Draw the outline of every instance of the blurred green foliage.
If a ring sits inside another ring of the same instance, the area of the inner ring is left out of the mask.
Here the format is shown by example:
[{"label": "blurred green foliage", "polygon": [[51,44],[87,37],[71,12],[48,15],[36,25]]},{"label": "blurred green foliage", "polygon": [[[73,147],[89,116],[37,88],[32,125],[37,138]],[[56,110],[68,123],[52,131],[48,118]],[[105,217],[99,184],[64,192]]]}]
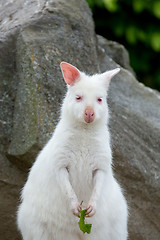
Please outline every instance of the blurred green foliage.
[{"label": "blurred green foliage", "polygon": [[96,28],[96,33],[100,34],[108,39],[117,41],[124,45],[129,52],[131,65],[137,75],[138,80],[150,87],[160,90],[160,64],[159,60],[160,56],[160,0],[87,0],[88,3],[92,10]]}]

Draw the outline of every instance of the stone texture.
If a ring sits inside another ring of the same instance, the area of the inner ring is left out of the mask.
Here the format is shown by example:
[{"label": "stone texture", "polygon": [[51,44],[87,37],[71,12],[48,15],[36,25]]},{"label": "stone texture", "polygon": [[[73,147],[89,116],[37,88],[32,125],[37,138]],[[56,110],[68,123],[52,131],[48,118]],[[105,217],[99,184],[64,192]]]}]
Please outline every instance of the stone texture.
[{"label": "stone texture", "polygon": [[26,172],[33,162],[36,155],[50,137],[58,121],[60,105],[65,91],[65,85],[59,67],[60,61],[68,61],[82,70],[90,74],[107,70],[121,65],[121,73],[114,78],[111,84],[109,95],[109,103],[111,111],[110,128],[111,127],[115,174],[125,190],[125,194],[130,207],[129,231],[131,240],[160,240],[160,232],[158,224],[160,220],[160,123],[160,94],[138,83],[134,77],[130,68],[128,55],[123,46],[114,42],[108,41],[100,36],[95,35],[93,22],[90,10],[84,0],[48,0],[30,0],[1,0],[0,7],[0,94],[0,108],[1,113],[0,122],[0,139],[1,143],[0,152],[0,207],[1,211],[0,232],[3,240],[20,239],[16,226],[15,220],[20,190],[26,179]]},{"label": "stone texture", "polygon": [[[35,158],[36,155],[50,136],[57,122],[58,116],[58,110],[60,107],[61,100],[65,90],[65,85],[61,75],[59,65],[62,60],[71,62],[80,68],[93,73],[97,67],[96,50],[96,40],[94,30],[94,26],[91,18],[91,14],[86,3],[81,4],[75,1],[65,2],[67,1],[45,1],[38,6],[36,1],[28,2],[29,1],[22,2],[24,7],[17,12],[13,13],[12,20],[8,21],[2,22],[2,30],[6,27],[8,35],[11,27],[15,27],[16,38],[15,43],[15,52],[16,78],[18,79],[14,109],[13,125],[11,137],[11,142],[8,151],[8,158],[22,169],[29,167]],[[25,16],[26,6],[30,8]],[[18,29],[15,25],[15,18],[17,20]],[[85,62],[81,61],[82,57],[86,59]],[[21,20],[21,14],[24,14]]]},{"label": "stone texture", "polygon": [[[160,219],[160,120],[160,94],[150,89],[139,83],[130,72],[121,68],[121,72],[112,80],[109,95],[109,103],[111,111],[110,126],[112,135],[112,139],[114,162],[114,167],[117,177],[121,182],[124,187],[126,196],[129,204],[130,214],[129,229],[130,235],[130,239],[143,239],[147,240],[152,239],[158,240],[160,237],[159,225]],[[99,60],[101,71],[105,71],[106,66],[110,69],[118,66],[115,62],[106,55],[104,47],[99,41]]]},{"label": "stone texture", "polygon": [[104,50],[105,54],[105,55],[109,56],[109,57],[122,67],[130,71],[134,76],[135,74],[133,70],[130,65],[129,55],[127,51],[124,46],[116,42],[108,40],[103,37],[99,35],[97,35],[98,42],[98,46],[100,46],[103,53]]}]

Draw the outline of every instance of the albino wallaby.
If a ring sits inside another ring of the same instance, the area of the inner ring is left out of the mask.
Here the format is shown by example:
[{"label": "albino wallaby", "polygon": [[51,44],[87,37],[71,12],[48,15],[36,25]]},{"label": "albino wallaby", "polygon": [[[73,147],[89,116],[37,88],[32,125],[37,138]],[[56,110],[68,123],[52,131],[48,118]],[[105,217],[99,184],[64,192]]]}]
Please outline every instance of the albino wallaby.
[{"label": "albino wallaby", "polygon": [[[96,240],[127,240],[127,205],[119,185],[113,176],[112,167],[112,155],[110,145],[110,137],[108,127],[108,121],[109,113],[106,99],[109,83],[112,77],[117,74],[120,70],[119,68],[91,76],[87,75],[68,63],[62,61],[61,68],[64,79],[68,86],[68,90],[63,102],[61,110],[61,117],[52,137],[40,153],[32,167],[27,181],[22,191],[21,202],[18,211],[18,226],[24,240],[85,240],[89,239]],[[81,201],[83,201],[83,208],[87,209],[87,221],[92,224],[91,235],[83,234],[79,228],[78,224],[81,207]]]}]

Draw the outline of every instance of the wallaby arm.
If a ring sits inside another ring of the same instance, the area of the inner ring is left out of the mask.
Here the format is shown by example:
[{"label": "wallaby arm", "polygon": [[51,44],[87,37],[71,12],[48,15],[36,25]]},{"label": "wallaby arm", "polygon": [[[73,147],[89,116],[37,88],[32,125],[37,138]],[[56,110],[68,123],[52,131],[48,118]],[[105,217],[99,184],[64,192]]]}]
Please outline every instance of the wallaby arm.
[{"label": "wallaby arm", "polygon": [[94,185],[91,197],[88,204],[87,209],[87,217],[90,217],[94,215],[96,211],[96,205],[97,201],[100,196],[102,189],[103,184],[105,176],[105,171],[98,169],[96,169],[93,174],[93,185]]},{"label": "wallaby arm", "polygon": [[59,181],[62,192],[66,195],[69,201],[70,206],[73,213],[75,215],[79,217],[80,215],[81,207],[78,201],[78,199],[75,193],[69,180],[69,176],[68,169],[66,168],[61,168],[59,171]]}]

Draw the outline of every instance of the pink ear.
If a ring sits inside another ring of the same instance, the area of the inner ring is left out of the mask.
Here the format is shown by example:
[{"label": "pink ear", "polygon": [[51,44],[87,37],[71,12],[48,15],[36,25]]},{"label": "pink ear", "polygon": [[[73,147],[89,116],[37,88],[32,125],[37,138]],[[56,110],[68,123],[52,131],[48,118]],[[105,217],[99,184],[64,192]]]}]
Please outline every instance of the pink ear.
[{"label": "pink ear", "polygon": [[73,85],[78,78],[80,77],[80,73],[77,68],[68,63],[64,62],[61,62],[60,66],[62,71],[65,82],[69,85]]}]

